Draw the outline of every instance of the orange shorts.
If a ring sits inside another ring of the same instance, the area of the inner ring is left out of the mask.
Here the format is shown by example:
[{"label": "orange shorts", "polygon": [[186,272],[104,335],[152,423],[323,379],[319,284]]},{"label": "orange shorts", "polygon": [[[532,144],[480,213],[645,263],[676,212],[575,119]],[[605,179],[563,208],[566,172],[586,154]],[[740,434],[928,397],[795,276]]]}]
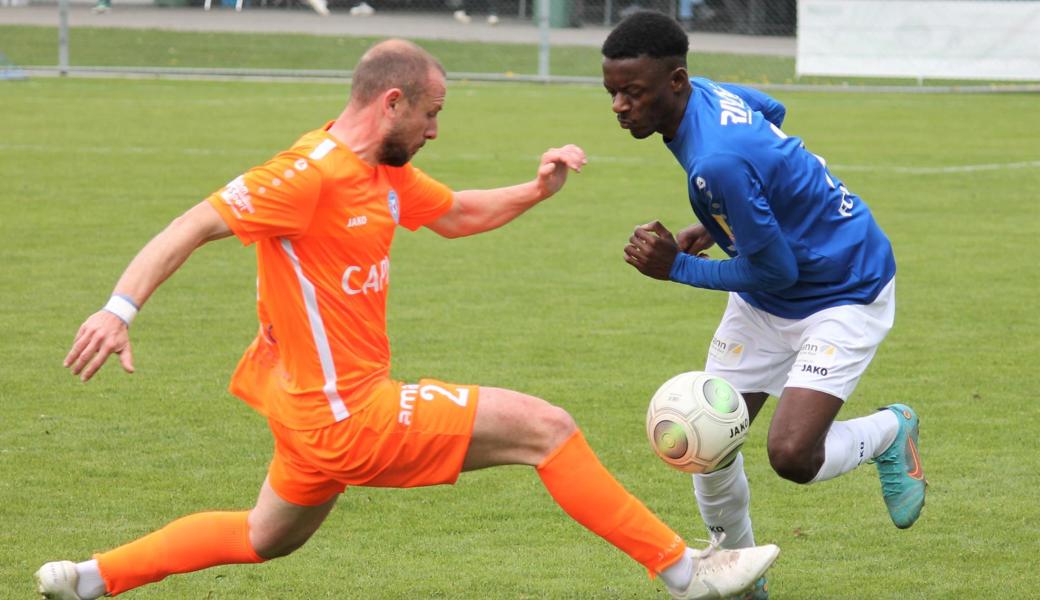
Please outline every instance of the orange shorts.
[{"label": "orange shorts", "polygon": [[282,499],[297,504],[311,506],[323,504],[349,486],[412,487],[454,483],[459,476],[472,434],[478,400],[479,386],[452,384],[424,378],[416,385],[387,380],[374,386],[370,403],[344,420],[315,430],[292,430],[269,418],[269,425],[274,436],[275,450],[268,474],[271,486]]}]

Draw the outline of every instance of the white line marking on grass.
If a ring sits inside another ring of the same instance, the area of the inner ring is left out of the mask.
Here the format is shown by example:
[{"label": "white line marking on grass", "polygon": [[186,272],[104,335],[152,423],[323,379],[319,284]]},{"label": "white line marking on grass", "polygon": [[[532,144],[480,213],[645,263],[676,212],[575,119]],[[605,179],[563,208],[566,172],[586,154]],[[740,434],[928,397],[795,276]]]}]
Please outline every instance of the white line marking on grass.
[{"label": "white line marking on grass", "polygon": [[67,154],[71,151],[76,154],[102,154],[106,155],[123,154],[135,155],[148,154],[174,154],[212,156],[255,156],[257,151],[191,148],[148,147],[134,146],[106,147],[73,147],[68,145],[24,144],[0,144],[0,151],[17,151]]},{"label": "white line marking on grass", "polygon": [[[0,144],[0,151],[19,151],[67,154],[71,150],[76,153],[91,154],[179,154],[193,156],[257,156],[257,151],[229,149],[151,147],[133,146],[107,147],[88,146],[84,147],[71,147],[67,145],[27,144]],[[1040,168],[1040,160],[1018,162],[939,166],[855,165],[829,165],[835,172],[850,171],[921,175],[952,174]],[[431,162],[448,161],[489,162],[537,162],[541,157],[534,155],[528,156],[467,153],[441,154],[430,152],[422,157]],[[631,164],[658,164],[661,160],[635,156],[590,155],[589,162],[594,165],[598,163]]]},{"label": "white line marking on grass", "polygon": [[947,174],[968,173],[984,171],[991,171],[1025,169],[1040,168],[1040,160],[1008,163],[996,163],[932,167],[911,167],[884,165],[832,165],[835,171],[851,171],[882,172],[906,174],[919,174],[923,175],[936,174]]}]

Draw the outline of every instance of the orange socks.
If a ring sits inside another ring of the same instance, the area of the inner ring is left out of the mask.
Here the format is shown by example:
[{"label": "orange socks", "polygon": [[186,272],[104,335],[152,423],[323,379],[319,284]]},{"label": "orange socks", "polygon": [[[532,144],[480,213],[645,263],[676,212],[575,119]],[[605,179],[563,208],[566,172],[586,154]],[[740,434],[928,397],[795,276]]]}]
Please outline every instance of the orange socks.
[{"label": "orange socks", "polygon": [[[621,486],[600,463],[579,430],[537,466],[537,471],[548,491],[568,515],[630,556],[655,574],[680,559],[685,549],[684,541]],[[263,562],[249,543],[248,511],[199,513],[182,518],[153,533],[111,551],[95,555],[108,595],[115,595],[148,583],[159,581],[172,574],[191,572],[219,565]]]},{"label": "orange socks", "polygon": [[94,555],[109,595],[115,595],[148,583],[159,581],[172,574],[191,572],[222,564],[258,563],[264,560],[254,552],[249,540],[248,511],[240,512],[212,512],[195,514],[176,520],[165,527],[135,541],[105,553]]},{"label": "orange socks", "polygon": [[654,575],[681,558],[686,547],[684,541],[619,484],[599,461],[580,431],[576,432],[555,450],[537,467],[537,471],[548,491],[568,515],[627,554],[648,569]]}]

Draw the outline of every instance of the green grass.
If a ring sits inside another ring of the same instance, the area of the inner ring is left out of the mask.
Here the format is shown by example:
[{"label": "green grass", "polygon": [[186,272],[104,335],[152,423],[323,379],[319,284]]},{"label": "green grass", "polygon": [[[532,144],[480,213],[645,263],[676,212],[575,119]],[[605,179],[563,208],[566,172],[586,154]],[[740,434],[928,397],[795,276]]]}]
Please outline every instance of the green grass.
[{"label": "green grass", "polygon": [[[31,572],[47,559],[84,557],[135,538],[187,512],[250,507],[265,473],[271,442],[263,420],[223,390],[231,370],[255,330],[253,253],[228,240],[203,248],[151,299],[132,329],[138,373],[127,377],[112,363],[85,386],[60,367],[79,322],[103,303],[124,265],[149,237],[206,194],[338,113],[347,91],[337,85],[54,79],[0,84],[0,408],[0,598],[29,598]],[[772,474],[764,453],[768,406],[745,445],[757,538],[784,549],[769,578],[774,600],[835,599],[1025,598],[1036,595],[1035,547],[1040,534],[1037,387],[1040,213],[1035,198],[1040,182],[1040,106],[1029,95],[782,94],[790,114],[784,130],[804,138],[872,208],[894,242],[899,263],[898,322],[842,415],[853,418],[893,401],[911,402],[922,416],[921,446],[931,486],[922,521],[906,532],[890,526],[871,466],[824,484],[800,488]],[[394,246],[390,322],[397,379],[427,377],[518,388],[569,409],[619,479],[688,538],[704,537],[687,478],[665,468],[649,451],[642,428],[645,405],[656,386],[677,372],[700,368],[725,295],[646,279],[622,262],[621,249],[633,226],[657,217],[674,229],[691,221],[681,171],[659,141],[635,142],[615,126],[605,94],[596,87],[462,84],[451,86],[439,137],[416,160],[426,170],[456,188],[502,185],[529,178],[544,147],[572,142],[587,149],[591,163],[557,196],[502,230],[456,242],[402,230]],[[414,490],[349,489],[323,529],[297,555],[260,566],[215,568],[132,592],[126,598],[663,598],[662,588],[620,553],[569,521],[551,501],[530,469],[514,467],[465,474],[457,486]],[[902,174],[895,167],[946,167],[1033,161],[1031,168]]]}]

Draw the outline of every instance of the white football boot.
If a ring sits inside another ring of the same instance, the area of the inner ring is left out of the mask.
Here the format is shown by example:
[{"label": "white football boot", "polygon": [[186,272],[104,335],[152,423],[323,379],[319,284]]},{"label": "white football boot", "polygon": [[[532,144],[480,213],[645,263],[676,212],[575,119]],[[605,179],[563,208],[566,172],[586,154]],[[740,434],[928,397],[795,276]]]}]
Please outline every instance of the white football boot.
[{"label": "white football boot", "polygon": [[691,581],[684,589],[668,589],[674,598],[680,600],[715,600],[729,597],[751,589],[776,559],[779,553],[779,548],[773,544],[730,550],[719,549],[722,537],[712,540],[707,548],[699,552]]},{"label": "white football boot", "polygon": [[37,590],[43,599],[50,600],[83,600],[76,592],[78,577],[75,563],[71,561],[58,561],[45,563],[35,574],[35,579],[37,583]]}]

